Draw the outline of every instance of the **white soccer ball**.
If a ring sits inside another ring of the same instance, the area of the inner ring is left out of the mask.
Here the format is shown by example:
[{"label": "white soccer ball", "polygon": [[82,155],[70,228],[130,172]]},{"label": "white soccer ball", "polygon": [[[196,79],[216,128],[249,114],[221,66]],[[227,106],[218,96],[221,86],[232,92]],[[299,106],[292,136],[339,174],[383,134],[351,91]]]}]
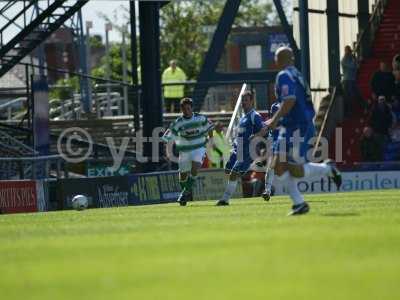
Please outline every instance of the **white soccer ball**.
[{"label": "white soccer ball", "polygon": [[88,199],[86,196],[82,195],[77,195],[72,198],[72,207],[77,210],[83,210],[87,208],[88,208]]}]

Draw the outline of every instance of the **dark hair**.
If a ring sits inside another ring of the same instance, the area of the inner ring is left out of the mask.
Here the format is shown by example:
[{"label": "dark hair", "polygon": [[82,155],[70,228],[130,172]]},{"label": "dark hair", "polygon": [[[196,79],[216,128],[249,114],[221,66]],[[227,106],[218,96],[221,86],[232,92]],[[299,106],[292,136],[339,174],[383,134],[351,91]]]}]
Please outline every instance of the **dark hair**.
[{"label": "dark hair", "polygon": [[191,107],[193,106],[193,102],[191,98],[185,97],[186,98],[182,98],[180,102],[180,107],[183,107],[185,105],[190,105]]},{"label": "dark hair", "polygon": [[244,97],[248,97],[252,100],[253,100],[253,96],[254,96],[252,92],[248,90],[244,92],[242,96],[242,100]]}]

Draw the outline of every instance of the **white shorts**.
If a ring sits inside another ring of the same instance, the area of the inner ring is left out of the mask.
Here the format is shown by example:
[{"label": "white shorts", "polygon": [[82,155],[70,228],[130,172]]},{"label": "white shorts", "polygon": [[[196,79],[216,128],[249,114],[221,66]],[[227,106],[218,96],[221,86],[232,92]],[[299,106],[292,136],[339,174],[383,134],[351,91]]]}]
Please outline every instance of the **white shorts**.
[{"label": "white shorts", "polygon": [[188,172],[191,170],[192,166],[192,162],[199,162],[201,165],[205,156],[206,150],[205,146],[191,151],[180,152],[178,161],[179,167],[179,172]]}]

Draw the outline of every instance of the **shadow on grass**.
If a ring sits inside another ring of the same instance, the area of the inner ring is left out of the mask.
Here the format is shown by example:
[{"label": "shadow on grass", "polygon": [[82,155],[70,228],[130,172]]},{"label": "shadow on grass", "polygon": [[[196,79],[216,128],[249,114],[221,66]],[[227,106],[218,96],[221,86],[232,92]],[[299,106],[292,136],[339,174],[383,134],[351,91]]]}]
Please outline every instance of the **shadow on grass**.
[{"label": "shadow on grass", "polygon": [[321,214],[322,216],[331,217],[351,217],[358,216],[362,215],[360,213],[352,212],[331,212],[327,213],[323,213]]},{"label": "shadow on grass", "polygon": [[325,200],[309,200],[305,199],[307,203],[310,203],[323,204],[329,203],[329,201]]},{"label": "shadow on grass", "polygon": [[[290,202],[286,201],[281,201],[284,199],[278,199],[274,201],[274,199],[267,201],[263,200],[260,196],[259,201],[255,202],[254,201],[250,202],[244,198],[240,199],[231,199],[230,204],[230,206],[258,206],[262,205],[271,206],[291,206]],[[209,200],[205,201],[194,200],[196,201],[191,201],[187,202],[189,207],[190,203],[194,204],[197,207],[207,207],[216,206],[217,200],[213,201]],[[307,200],[308,203],[322,204],[326,204],[330,201],[320,200]],[[196,205],[197,204],[202,202],[211,202],[209,203],[203,203],[200,205]],[[253,198],[247,198],[250,199],[255,199]]]}]

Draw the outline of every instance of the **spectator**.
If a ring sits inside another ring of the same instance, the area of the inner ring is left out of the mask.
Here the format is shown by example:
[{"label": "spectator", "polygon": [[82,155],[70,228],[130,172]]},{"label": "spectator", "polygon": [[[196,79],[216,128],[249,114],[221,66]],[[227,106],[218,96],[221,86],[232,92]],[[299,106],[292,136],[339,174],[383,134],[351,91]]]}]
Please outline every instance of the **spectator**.
[{"label": "spectator", "polygon": [[393,103],[392,104],[392,111],[396,119],[396,121],[395,119],[397,125],[400,125],[400,99],[394,99]]},{"label": "spectator", "polygon": [[371,126],[375,133],[380,135],[386,139],[389,135],[389,130],[392,126],[392,123],[393,119],[391,109],[389,105],[385,102],[385,97],[383,96],[379,96],[378,98],[378,102],[374,107],[371,114],[371,118],[370,122]]},{"label": "spectator", "polygon": [[400,100],[400,53],[393,58],[392,66],[393,68],[393,74],[395,78],[395,83],[394,98]]},{"label": "spectator", "polygon": [[393,59],[392,64],[393,73],[395,77],[398,82],[400,81],[400,54],[396,54]]},{"label": "spectator", "polygon": [[[166,107],[166,111],[173,112],[180,112],[180,101],[184,96],[184,85],[168,85],[164,87],[164,99]],[[175,60],[170,60],[170,66],[166,69],[165,69],[162,75],[162,84],[169,83],[183,82],[187,79],[186,75],[182,69],[178,67]]]},{"label": "spectator", "polygon": [[385,96],[387,101],[392,102],[392,98],[394,94],[395,86],[395,78],[393,74],[389,69],[386,63],[382,61],[379,68],[373,75],[371,82],[371,86],[373,93],[373,99],[377,99],[380,96]]},{"label": "spectator", "polygon": [[400,80],[399,80],[395,82],[394,90],[393,99],[397,99],[400,100]]},{"label": "spectator", "polygon": [[362,159],[362,161],[367,162],[371,162],[382,161],[383,157],[383,141],[374,133],[372,128],[370,127],[365,127],[363,130],[363,134],[360,141],[360,148]]},{"label": "spectator", "polygon": [[397,98],[395,98],[391,106],[392,113],[393,117],[393,125],[390,131],[390,135],[392,143],[393,142],[400,142],[400,100]]},{"label": "spectator", "polygon": [[391,142],[395,143],[399,143],[400,141],[400,126],[398,125],[397,125],[391,129],[390,134]]},{"label": "spectator", "polygon": [[363,100],[359,91],[356,83],[357,69],[357,63],[356,59],[353,54],[350,46],[345,46],[345,54],[341,60],[341,64],[343,72],[343,79],[342,83],[344,92],[344,109],[345,117],[351,116],[352,104],[355,98],[359,104],[365,109],[366,104]]},{"label": "spectator", "polygon": [[215,122],[215,128],[213,134],[213,148],[207,149],[207,155],[210,161],[213,168],[223,168],[228,160],[230,155],[230,148],[231,148],[229,144],[226,140],[224,136],[223,128],[223,124],[220,122]]}]

